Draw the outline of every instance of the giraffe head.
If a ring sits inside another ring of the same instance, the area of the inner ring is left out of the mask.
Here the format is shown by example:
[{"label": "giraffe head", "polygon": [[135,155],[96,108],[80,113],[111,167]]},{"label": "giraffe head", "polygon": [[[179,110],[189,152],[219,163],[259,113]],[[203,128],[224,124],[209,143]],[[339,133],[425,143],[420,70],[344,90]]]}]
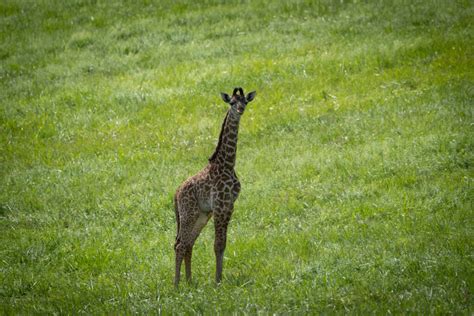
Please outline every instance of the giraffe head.
[{"label": "giraffe head", "polygon": [[224,101],[225,102],[230,104],[231,108],[231,110],[238,114],[238,115],[242,115],[244,111],[247,104],[253,100],[256,94],[256,90],[249,93],[245,96],[242,88],[238,87],[236,89],[235,87],[232,96],[229,96],[229,95],[225,93],[221,93],[221,96]]}]

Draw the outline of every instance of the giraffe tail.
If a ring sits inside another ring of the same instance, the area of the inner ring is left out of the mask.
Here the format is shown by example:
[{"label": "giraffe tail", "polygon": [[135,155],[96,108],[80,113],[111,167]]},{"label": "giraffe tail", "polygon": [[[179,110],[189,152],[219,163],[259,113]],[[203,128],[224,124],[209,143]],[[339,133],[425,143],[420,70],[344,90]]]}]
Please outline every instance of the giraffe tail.
[{"label": "giraffe tail", "polygon": [[174,199],[174,206],[176,218],[177,226],[177,230],[176,241],[175,248],[178,242],[178,238],[180,229],[180,220],[179,216],[178,205],[177,194],[175,194]]}]

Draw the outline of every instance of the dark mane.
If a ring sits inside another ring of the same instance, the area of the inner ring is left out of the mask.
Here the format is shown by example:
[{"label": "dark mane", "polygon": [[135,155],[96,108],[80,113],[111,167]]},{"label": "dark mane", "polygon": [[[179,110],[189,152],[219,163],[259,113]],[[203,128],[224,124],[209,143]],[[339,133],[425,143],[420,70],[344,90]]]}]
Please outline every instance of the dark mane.
[{"label": "dark mane", "polygon": [[222,124],[222,125],[219,137],[218,143],[214,152],[210,158],[209,157],[209,162],[215,162],[216,159],[219,151],[222,144],[223,133],[226,123],[229,113],[228,111],[226,115],[226,116]]}]

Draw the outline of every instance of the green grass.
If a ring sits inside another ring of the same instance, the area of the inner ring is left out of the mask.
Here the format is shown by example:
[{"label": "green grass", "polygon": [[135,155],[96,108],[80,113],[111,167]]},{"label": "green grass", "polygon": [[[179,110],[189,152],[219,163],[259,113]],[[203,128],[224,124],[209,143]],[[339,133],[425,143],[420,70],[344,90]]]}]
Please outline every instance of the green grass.
[{"label": "green grass", "polygon": [[[473,313],[474,265],[473,175],[474,153],[474,43],[473,34],[474,6],[472,1],[232,1],[85,1],[5,1],[0,6],[0,314],[59,313],[245,313],[402,313],[469,314]],[[201,169],[214,149],[226,108],[218,92],[230,92],[235,85],[258,92],[241,121],[236,168],[243,186],[229,230],[222,286],[214,286],[213,228],[211,222],[196,243],[193,258],[194,283],[173,289],[175,218],[171,199],[178,184]]]}]

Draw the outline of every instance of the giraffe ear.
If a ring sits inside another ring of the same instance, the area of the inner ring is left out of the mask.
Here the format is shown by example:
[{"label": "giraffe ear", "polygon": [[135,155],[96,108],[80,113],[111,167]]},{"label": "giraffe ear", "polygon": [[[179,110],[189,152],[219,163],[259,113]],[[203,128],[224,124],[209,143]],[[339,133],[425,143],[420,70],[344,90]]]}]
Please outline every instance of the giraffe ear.
[{"label": "giraffe ear", "polygon": [[230,103],[231,99],[231,98],[228,94],[221,92],[221,97],[224,102],[229,103]]},{"label": "giraffe ear", "polygon": [[255,97],[256,95],[256,91],[254,91],[250,92],[249,94],[247,94],[246,98],[247,102],[248,102],[252,101]]}]

